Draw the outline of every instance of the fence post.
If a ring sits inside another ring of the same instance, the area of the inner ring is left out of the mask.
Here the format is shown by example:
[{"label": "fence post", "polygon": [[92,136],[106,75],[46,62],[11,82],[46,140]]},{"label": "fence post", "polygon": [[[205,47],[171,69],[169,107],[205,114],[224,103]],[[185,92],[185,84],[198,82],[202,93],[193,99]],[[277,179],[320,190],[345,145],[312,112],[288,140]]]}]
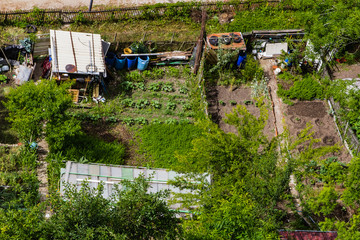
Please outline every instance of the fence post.
[{"label": "fence post", "polygon": [[87,11],[91,12],[93,3],[93,0],[90,0],[89,10]]},{"label": "fence post", "polygon": [[202,20],[201,31],[200,36],[198,40],[196,52],[195,57],[195,62],[194,66],[193,73],[196,74],[200,66],[201,56],[203,45],[205,34],[206,16],[206,12],[204,7],[202,10]]}]

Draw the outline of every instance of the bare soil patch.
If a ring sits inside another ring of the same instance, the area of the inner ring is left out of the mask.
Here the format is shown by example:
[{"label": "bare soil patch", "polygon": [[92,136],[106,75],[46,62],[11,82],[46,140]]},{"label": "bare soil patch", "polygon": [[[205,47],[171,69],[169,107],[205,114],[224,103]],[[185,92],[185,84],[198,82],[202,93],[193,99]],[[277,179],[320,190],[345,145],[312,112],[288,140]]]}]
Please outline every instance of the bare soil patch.
[{"label": "bare soil patch", "polygon": [[319,101],[320,102],[310,101],[299,101],[292,106],[288,106],[288,114],[291,115],[295,115],[304,117],[317,118],[322,118],[327,114],[326,109],[323,102]]},{"label": "bare soil patch", "polygon": [[[260,117],[260,111],[255,105],[255,101],[251,97],[251,88],[244,86],[239,88],[233,89],[228,87],[220,86],[213,86],[208,88],[207,97],[209,104],[209,113],[211,116],[213,121],[218,124],[223,131],[228,132],[237,133],[236,127],[228,124],[223,121],[226,119],[226,114],[230,113],[236,105],[234,104],[240,104],[246,106],[247,110],[256,117]],[[273,122],[274,122],[274,118],[269,104],[269,116],[267,124],[264,129],[264,134],[270,138],[275,136],[275,132]]]},{"label": "bare soil patch", "polygon": [[[315,144],[315,147],[324,146],[332,146],[338,143],[342,145],[341,140],[337,132],[335,124],[331,116],[327,113],[328,107],[325,102],[320,100],[314,101],[300,101],[296,102],[293,106],[284,106],[285,117],[291,136],[295,137],[300,131],[306,127],[306,123],[310,123],[313,127],[312,130],[314,133],[314,138],[321,140]],[[349,163],[351,159],[350,155],[344,146],[339,153],[335,153],[332,155],[338,157],[338,160],[345,163]],[[302,146],[298,147],[299,152],[303,150]]]},{"label": "bare soil patch", "polygon": [[348,65],[344,64],[342,65],[338,64],[336,67],[337,69],[333,74],[333,79],[337,79],[352,78],[358,78],[360,73],[360,63],[356,63],[358,64]]}]

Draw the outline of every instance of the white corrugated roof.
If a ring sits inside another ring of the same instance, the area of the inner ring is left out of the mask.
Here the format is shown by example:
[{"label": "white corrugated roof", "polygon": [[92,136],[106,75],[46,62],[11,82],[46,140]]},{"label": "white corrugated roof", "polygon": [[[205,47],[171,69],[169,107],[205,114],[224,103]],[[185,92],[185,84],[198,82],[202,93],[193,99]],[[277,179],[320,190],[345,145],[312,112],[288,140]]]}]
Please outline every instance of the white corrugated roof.
[{"label": "white corrugated roof", "polygon": [[[104,185],[104,191],[103,195],[105,198],[109,198],[113,190],[114,184],[119,184],[121,187],[121,181],[125,179],[132,181],[136,178],[142,175],[146,178],[153,177],[149,182],[150,187],[147,191],[152,192],[156,192],[167,189],[174,193],[190,193],[191,191],[187,189],[181,189],[168,183],[168,182],[177,178],[185,175],[165,169],[152,169],[141,167],[114,165],[96,164],[92,163],[88,164],[82,164],[77,162],[67,161],[66,168],[61,168],[61,173],[60,190],[63,195],[64,191],[64,183],[68,183],[75,184],[80,191],[81,187],[81,183],[86,180],[95,189],[102,181]],[[176,209],[181,208],[180,204],[175,204],[170,207]],[[211,179],[209,175],[204,175],[210,184]],[[197,183],[191,179],[186,179],[190,182]]]},{"label": "white corrugated roof", "polygon": [[[50,30],[50,39],[52,58],[52,71],[54,72],[67,73],[66,69],[66,65],[71,64],[77,67],[77,73],[84,74],[96,74],[105,72],[105,65],[102,47],[102,42],[100,34],[84,33],[78,32],[74,32],[55,30]],[[91,68],[94,64],[97,68]]]}]

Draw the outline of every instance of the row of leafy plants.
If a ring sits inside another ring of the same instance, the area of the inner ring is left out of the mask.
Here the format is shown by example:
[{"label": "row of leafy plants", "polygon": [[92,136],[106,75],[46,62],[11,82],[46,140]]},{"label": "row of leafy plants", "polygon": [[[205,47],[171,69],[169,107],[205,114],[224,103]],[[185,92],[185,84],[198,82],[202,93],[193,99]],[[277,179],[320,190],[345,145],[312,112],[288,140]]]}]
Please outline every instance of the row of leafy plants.
[{"label": "row of leafy plants", "polygon": [[[138,90],[146,91],[148,90],[153,92],[157,92],[161,91],[166,92],[175,92],[174,83],[172,82],[153,82],[149,83],[143,82],[138,82],[124,81],[123,83],[122,81],[122,86],[125,91]],[[188,90],[185,86],[181,86],[178,91],[182,94],[187,94]]]}]

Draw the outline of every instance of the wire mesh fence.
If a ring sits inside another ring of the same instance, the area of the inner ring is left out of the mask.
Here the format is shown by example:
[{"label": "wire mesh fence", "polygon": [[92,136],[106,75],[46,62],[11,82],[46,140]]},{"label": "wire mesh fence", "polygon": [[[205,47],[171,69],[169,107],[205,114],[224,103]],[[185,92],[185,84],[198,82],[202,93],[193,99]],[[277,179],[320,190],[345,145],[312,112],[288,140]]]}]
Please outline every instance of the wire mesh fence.
[{"label": "wire mesh fence", "polygon": [[277,1],[252,1],[236,2],[236,4],[220,2],[221,3],[199,3],[176,5],[159,5],[135,7],[123,8],[118,8],[107,10],[82,11],[60,10],[51,10],[35,9],[31,11],[16,11],[0,12],[0,22],[5,23],[23,22],[36,24],[39,23],[48,23],[57,22],[66,24],[68,23],[94,21],[124,20],[132,18],[152,19],[154,18],[163,16],[171,18],[176,17],[189,17],[193,11],[198,11],[203,8],[209,13],[219,12],[238,11],[244,9],[255,8],[262,4],[277,4],[281,1],[275,0]]},{"label": "wire mesh fence", "polygon": [[351,128],[351,127],[347,121],[342,120],[340,115],[337,113],[340,113],[342,108],[339,103],[335,102],[333,98],[329,100],[333,109],[334,113],[336,116],[336,123],[339,130],[340,135],[343,140],[347,142],[348,146],[351,151],[353,155],[358,155],[360,150],[360,144],[359,140],[357,136]]}]

